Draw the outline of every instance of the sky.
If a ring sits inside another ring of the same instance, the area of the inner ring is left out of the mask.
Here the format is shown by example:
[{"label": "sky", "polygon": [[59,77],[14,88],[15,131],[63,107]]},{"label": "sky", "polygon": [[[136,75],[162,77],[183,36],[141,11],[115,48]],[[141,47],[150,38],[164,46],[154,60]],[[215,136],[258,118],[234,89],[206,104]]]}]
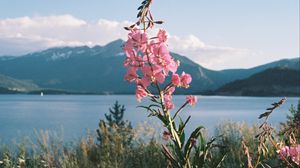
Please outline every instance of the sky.
[{"label": "sky", "polygon": [[[228,0],[224,1],[218,0],[154,0],[151,10],[155,19],[164,21],[163,25],[158,27],[166,30],[169,34],[168,45],[171,51],[184,55],[205,67],[216,70],[232,68],[247,68],[281,59],[299,57],[299,0]],[[137,8],[141,2],[140,0],[111,0],[107,1],[101,0],[22,0],[0,0],[0,55],[20,55],[31,52],[39,51],[47,48],[60,46],[103,45],[120,38],[126,40],[126,31],[122,28],[136,21]]]}]

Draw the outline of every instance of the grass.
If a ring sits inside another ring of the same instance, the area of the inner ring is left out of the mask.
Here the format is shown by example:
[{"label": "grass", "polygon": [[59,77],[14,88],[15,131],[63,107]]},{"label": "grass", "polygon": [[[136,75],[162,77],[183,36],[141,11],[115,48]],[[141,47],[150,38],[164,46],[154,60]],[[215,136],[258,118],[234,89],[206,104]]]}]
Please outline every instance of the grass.
[{"label": "grass", "polygon": [[[70,143],[64,143],[62,134],[45,130],[36,132],[35,138],[25,138],[12,145],[0,144],[0,168],[50,168],[54,167],[59,168],[142,168],[163,168],[168,167],[169,164],[162,152],[162,144],[169,144],[160,135],[162,131],[153,127],[148,123],[141,123],[135,128],[125,126],[121,128],[118,126],[102,121],[106,124],[99,124],[98,131],[102,137],[96,132],[87,133],[87,135]],[[228,122],[219,123],[215,129],[214,134],[217,140],[212,145],[206,156],[210,162],[202,166],[205,167],[212,167],[217,161],[222,160],[219,166],[223,168],[249,167],[249,157],[253,164],[260,163],[255,167],[263,167],[260,165],[268,165],[272,167],[288,167],[279,157],[277,152],[277,148],[272,145],[270,141],[266,140],[263,142],[266,152],[259,148],[262,143],[256,136],[261,133],[261,129],[259,125],[249,125],[243,122]],[[275,130],[279,134],[272,134],[275,141],[282,145],[291,145],[299,143],[299,130],[296,129],[295,138],[291,140],[292,136],[280,134],[284,130],[288,130],[294,127],[299,127],[299,114],[300,104],[296,110],[293,106],[286,123],[282,123],[282,128]],[[285,158],[291,163],[291,167],[297,167],[290,158]],[[205,142],[209,142],[209,138],[204,138]],[[198,153],[194,149],[193,154]],[[249,156],[246,155],[247,151]]]}]

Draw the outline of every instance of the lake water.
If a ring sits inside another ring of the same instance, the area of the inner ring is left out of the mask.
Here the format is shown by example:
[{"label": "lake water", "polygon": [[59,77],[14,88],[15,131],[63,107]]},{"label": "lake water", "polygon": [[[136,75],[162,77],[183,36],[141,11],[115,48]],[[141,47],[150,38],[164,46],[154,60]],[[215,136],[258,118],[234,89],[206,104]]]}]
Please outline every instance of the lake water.
[{"label": "lake water", "polygon": [[[85,135],[87,129],[94,130],[97,128],[99,120],[104,118],[104,115],[113,104],[117,100],[126,106],[125,118],[131,121],[134,126],[143,121],[154,123],[158,121],[153,118],[148,118],[145,110],[137,107],[141,103],[138,103],[133,95],[111,95],[107,96],[99,95],[45,95],[42,97],[38,95],[0,95],[0,141],[4,142],[8,142],[23,136],[30,136],[34,135],[34,129],[39,130],[63,130],[64,139],[67,141],[75,139]],[[216,124],[226,120],[239,121],[244,121],[250,124],[254,123],[258,121],[257,117],[272,103],[278,101],[282,98],[276,97],[236,97],[214,96],[198,96],[198,104],[194,107],[187,107],[181,114],[183,117],[192,116],[189,126],[189,131],[199,125],[204,125],[208,130],[212,132]],[[275,111],[270,118],[270,122],[275,123],[285,120],[286,115],[292,103],[296,106],[299,98],[288,98],[285,104]],[[174,100],[176,105],[180,106],[185,100],[185,96],[175,96]]]}]

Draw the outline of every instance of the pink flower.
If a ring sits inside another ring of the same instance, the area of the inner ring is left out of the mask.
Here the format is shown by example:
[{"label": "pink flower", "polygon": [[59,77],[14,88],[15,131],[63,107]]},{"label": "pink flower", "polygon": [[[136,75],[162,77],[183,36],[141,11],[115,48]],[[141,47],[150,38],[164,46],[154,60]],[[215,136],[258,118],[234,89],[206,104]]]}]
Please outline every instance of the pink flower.
[{"label": "pink flower", "polygon": [[159,43],[161,44],[155,44],[151,45],[153,52],[154,56],[158,58],[160,58],[164,60],[168,60],[171,59],[171,56],[167,48],[167,46],[163,43]]},{"label": "pink flower", "polygon": [[178,87],[181,86],[181,80],[179,75],[177,74],[173,74],[172,77],[172,83],[173,85]]},{"label": "pink flower", "polygon": [[130,81],[128,82],[132,82],[135,81],[138,77],[137,73],[136,72],[137,68],[131,67],[130,68],[129,67],[125,76],[125,80]]},{"label": "pink flower", "polygon": [[186,102],[187,100],[188,104],[192,106],[196,104],[197,102],[197,97],[195,96],[190,95],[186,97]]},{"label": "pink flower", "polygon": [[138,85],[137,84],[136,93],[136,97],[139,102],[140,102],[142,98],[146,97],[148,94],[142,86]]},{"label": "pink flower", "polygon": [[190,83],[191,83],[192,79],[190,74],[186,74],[184,71],[181,76],[181,83],[182,87],[188,88]]},{"label": "pink flower", "polygon": [[166,107],[166,108],[170,110],[174,108],[174,103],[173,103],[170,101],[165,103]]},{"label": "pink flower", "polygon": [[300,145],[295,145],[297,146],[290,147],[290,151],[289,152],[293,162],[297,164],[298,166],[300,163]]},{"label": "pink flower", "polygon": [[[124,79],[130,82],[135,82],[137,86],[136,91],[136,97],[139,102],[142,98],[148,96],[154,96],[146,89],[153,83],[163,84],[166,78],[169,74],[169,72],[172,72],[172,85],[166,90],[164,90],[165,97],[164,98],[164,104],[167,109],[171,109],[175,107],[172,101],[172,95],[175,90],[174,86],[179,87],[183,87],[188,88],[192,80],[191,76],[184,72],[180,75],[176,74],[179,64],[179,62],[176,62],[172,57],[165,43],[167,40],[167,32],[164,30],[159,30],[157,34],[157,38],[149,38],[147,33],[135,27],[130,31],[128,35],[128,39],[124,45],[123,50],[126,56],[125,60],[123,64],[127,68],[127,72]],[[189,104],[195,104],[196,99],[189,100]]]},{"label": "pink flower", "polygon": [[[298,153],[300,154],[300,153],[299,149],[297,152],[297,147],[296,146],[294,147],[290,147],[290,148],[289,152],[291,156],[295,156],[299,154]],[[300,149],[300,145],[298,145],[299,147]]]},{"label": "pink flower", "polygon": [[168,65],[167,64],[167,69],[173,73],[175,73],[177,71],[178,67],[177,61],[176,63],[173,59],[172,59]]},{"label": "pink flower", "polygon": [[279,152],[280,156],[283,158],[284,157],[288,157],[289,155],[289,146],[284,146],[286,147],[281,148]]},{"label": "pink flower", "polygon": [[127,57],[132,57],[136,55],[136,53],[133,47],[133,43],[132,39],[128,39],[126,43],[124,45],[123,49]]},{"label": "pink flower", "polygon": [[128,35],[128,39],[130,39],[127,41],[131,40],[133,40],[129,42],[133,43],[133,46],[137,48],[139,50],[144,52],[146,50],[148,41],[148,37],[146,33],[136,28],[132,29],[131,31]]},{"label": "pink flower", "polygon": [[157,36],[159,40],[159,42],[166,42],[167,40],[167,32],[165,30],[161,29],[160,29],[157,35]]},{"label": "pink flower", "polygon": [[161,70],[163,70],[158,66],[151,66],[153,67],[148,66],[145,66],[141,67],[141,70],[144,76],[148,78],[151,82],[155,82],[158,81],[159,83],[163,83],[165,79],[165,76],[166,75],[162,74]]},{"label": "pink flower", "polygon": [[279,150],[279,154],[281,158],[281,159],[289,157],[293,160],[292,161],[298,165],[300,164],[300,145],[295,145],[297,146],[290,146],[292,147],[286,146],[284,147]]},{"label": "pink flower", "polygon": [[172,87],[168,88],[165,92],[166,95],[170,95],[174,93],[175,89],[175,87]]},{"label": "pink flower", "polygon": [[151,82],[148,78],[144,77],[142,79],[138,79],[137,81],[137,85],[140,85],[144,87],[145,88],[147,88],[151,83]]},{"label": "pink flower", "polygon": [[181,76],[180,78],[178,74],[173,74],[172,79],[172,84],[175,86],[179,87],[181,86],[186,88],[189,87],[190,82],[191,84],[192,79],[190,75],[191,74],[187,74],[184,72],[183,71]]},{"label": "pink flower", "polygon": [[165,79],[165,75],[164,74],[160,72],[161,73],[157,73],[154,75],[155,79],[156,80],[160,83],[162,84],[163,83]]},{"label": "pink flower", "polygon": [[172,96],[170,95],[165,95],[164,98],[165,103],[165,107],[170,110],[174,108],[174,105],[172,101]]}]

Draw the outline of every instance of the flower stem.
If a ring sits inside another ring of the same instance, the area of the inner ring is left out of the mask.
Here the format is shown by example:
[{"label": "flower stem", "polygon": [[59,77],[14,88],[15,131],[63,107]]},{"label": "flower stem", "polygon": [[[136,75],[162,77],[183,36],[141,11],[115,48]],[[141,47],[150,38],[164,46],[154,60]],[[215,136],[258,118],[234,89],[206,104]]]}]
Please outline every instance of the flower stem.
[{"label": "flower stem", "polygon": [[172,119],[173,121],[175,119],[179,112],[181,112],[184,107],[189,103],[187,101],[177,110]]}]

